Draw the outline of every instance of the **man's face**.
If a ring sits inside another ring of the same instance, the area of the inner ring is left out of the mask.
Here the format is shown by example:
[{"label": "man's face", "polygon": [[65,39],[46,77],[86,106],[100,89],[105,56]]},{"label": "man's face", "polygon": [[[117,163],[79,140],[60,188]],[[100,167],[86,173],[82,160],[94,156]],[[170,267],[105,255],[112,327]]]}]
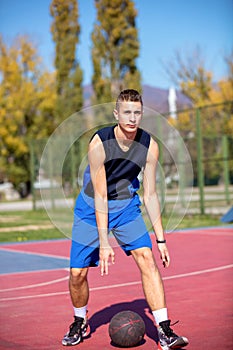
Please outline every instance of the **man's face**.
[{"label": "man's face", "polygon": [[119,124],[124,131],[129,132],[135,132],[139,126],[142,116],[142,106],[140,102],[138,102],[124,101],[119,104],[119,110],[114,109],[114,115]]}]

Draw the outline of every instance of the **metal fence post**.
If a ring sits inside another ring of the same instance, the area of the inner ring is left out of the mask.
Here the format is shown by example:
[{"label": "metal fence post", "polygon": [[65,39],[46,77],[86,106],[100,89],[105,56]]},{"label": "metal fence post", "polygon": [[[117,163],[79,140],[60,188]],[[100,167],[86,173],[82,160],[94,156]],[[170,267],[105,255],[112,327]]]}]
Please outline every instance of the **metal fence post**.
[{"label": "metal fence post", "polygon": [[77,161],[75,151],[75,144],[73,143],[70,150],[71,152],[71,174],[72,192],[73,200],[75,200],[77,196],[77,180],[76,175],[77,169]]},{"label": "metal fence post", "polygon": [[30,172],[31,190],[32,198],[33,210],[36,210],[36,202],[34,185],[35,179],[35,159],[34,148],[34,144],[33,140],[31,140],[29,141],[30,159]]},{"label": "metal fence post", "polygon": [[203,150],[202,135],[201,124],[200,111],[199,107],[196,111],[196,119],[197,139],[197,168],[198,172],[197,174],[198,178],[198,182],[200,201],[200,212],[203,216],[205,214],[204,197],[204,179],[203,160]]},{"label": "metal fence post", "polygon": [[178,141],[178,162],[179,176],[180,176],[179,180],[180,190],[180,194],[181,204],[184,209],[185,206],[185,197],[184,193],[185,185],[185,164],[183,151],[182,142],[183,144],[183,139],[179,138]]},{"label": "metal fence post", "polygon": [[162,180],[162,171],[164,159],[163,152],[163,145],[161,141],[162,129],[162,127],[160,118],[158,118],[158,122],[157,126],[158,130],[158,136],[157,141],[159,148],[159,166],[160,164],[159,171],[160,189],[160,197],[161,195],[160,204],[161,210],[164,216],[166,213],[166,208],[165,195],[164,191],[165,191]]},{"label": "metal fence post", "polygon": [[[50,143],[48,157],[49,166],[49,170],[50,186],[49,190],[50,194],[50,198],[52,209],[55,209],[55,205],[54,190],[53,172],[53,149],[51,149],[51,145]],[[53,146],[54,148],[54,145]]]},{"label": "metal fence post", "polygon": [[229,184],[230,184],[229,174],[229,170],[228,157],[229,157],[228,150],[228,140],[227,135],[223,135],[222,138],[223,156],[223,163],[224,177],[225,195],[227,204],[230,204]]}]

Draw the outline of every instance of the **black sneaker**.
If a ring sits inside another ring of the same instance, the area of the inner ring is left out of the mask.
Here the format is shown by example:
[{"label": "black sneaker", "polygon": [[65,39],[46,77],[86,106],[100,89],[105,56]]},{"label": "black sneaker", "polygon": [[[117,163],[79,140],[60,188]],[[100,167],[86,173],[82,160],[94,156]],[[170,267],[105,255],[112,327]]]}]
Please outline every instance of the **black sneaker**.
[{"label": "black sneaker", "polygon": [[185,337],[176,335],[170,327],[171,320],[167,320],[159,323],[158,332],[159,340],[158,349],[161,350],[179,349],[186,346],[189,343],[187,338]]},{"label": "black sneaker", "polygon": [[69,330],[62,340],[62,345],[67,346],[71,346],[76,345],[83,341],[83,338],[87,337],[90,333],[90,329],[87,316],[84,318],[74,316],[74,322],[70,325]]}]

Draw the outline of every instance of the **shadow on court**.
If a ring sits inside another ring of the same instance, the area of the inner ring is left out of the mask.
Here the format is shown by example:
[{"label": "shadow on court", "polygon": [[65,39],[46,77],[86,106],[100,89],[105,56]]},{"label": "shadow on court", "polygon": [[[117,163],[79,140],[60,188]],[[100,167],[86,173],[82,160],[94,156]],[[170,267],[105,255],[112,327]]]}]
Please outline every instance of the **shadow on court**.
[{"label": "shadow on court", "polygon": [[158,337],[152,319],[149,318],[146,313],[150,313],[149,312],[148,306],[145,300],[141,299],[138,299],[131,302],[127,302],[114,304],[99,311],[95,313],[91,316],[90,321],[91,332],[93,333],[100,327],[105,324],[109,324],[113,316],[119,312],[124,311],[130,310],[136,312],[141,316],[144,321],[146,328],[146,335],[150,338],[156,342],[158,341]]}]

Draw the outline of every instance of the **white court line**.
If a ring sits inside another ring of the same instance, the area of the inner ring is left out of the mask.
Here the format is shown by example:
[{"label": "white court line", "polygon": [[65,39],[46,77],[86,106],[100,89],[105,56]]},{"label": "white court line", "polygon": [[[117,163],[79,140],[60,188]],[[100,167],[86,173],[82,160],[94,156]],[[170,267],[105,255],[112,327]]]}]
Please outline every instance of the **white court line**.
[{"label": "white court line", "polygon": [[64,268],[58,267],[60,268],[49,269],[33,270],[24,271],[12,272],[0,273],[0,278],[6,276],[11,276],[11,277],[15,275],[17,276],[21,274],[28,274],[32,273],[34,274],[50,272],[57,271],[61,271],[65,270],[68,271],[71,269],[68,267]]},{"label": "white court line", "polygon": [[[168,280],[173,279],[182,278],[199,275],[223,270],[233,268],[233,264],[229,265],[227,265],[214,268],[196,271],[188,273],[180,274],[164,277],[163,280]],[[14,301],[19,300],[36,298],[53,296],[66,295],[70,292],[66,291],[64,292],[58,292],[43,294],[31,295],[27,296],[15,297],[5,298],[1,298],[0,301]],[[141,284],[141,281],[134,281],[136,282],[131,282],[119,284],[110,285],[97,287],[90,288],[90,291],[94,291],[101,290],[116,288],[122,287],[126,287],[134,285]]]},{"label": "white court line", "polygon": [[65,260],[64,259],[68,260],[70,259],[66,256],[60,256],[51,254],[47,254],[36,252],[27,251],[21,250],[20,251],[8,248],[0,248],[0,251],[4,251],[8,252],[19,253],[30,255],[35,255],[45,257],[49,257],[59,259]]},{"label": "white court line", "polygon": [[0,292],[6,292],[20,290],[32,288],[35,288],[43,286],[50,285],[56,283],[62,282],[63,281],[68,280],[69,276],[64,276],[66,277],[61,278],[46,282],[44,282],[36,284],[29,285],[18,287],[6,289],[1,289]]}]

